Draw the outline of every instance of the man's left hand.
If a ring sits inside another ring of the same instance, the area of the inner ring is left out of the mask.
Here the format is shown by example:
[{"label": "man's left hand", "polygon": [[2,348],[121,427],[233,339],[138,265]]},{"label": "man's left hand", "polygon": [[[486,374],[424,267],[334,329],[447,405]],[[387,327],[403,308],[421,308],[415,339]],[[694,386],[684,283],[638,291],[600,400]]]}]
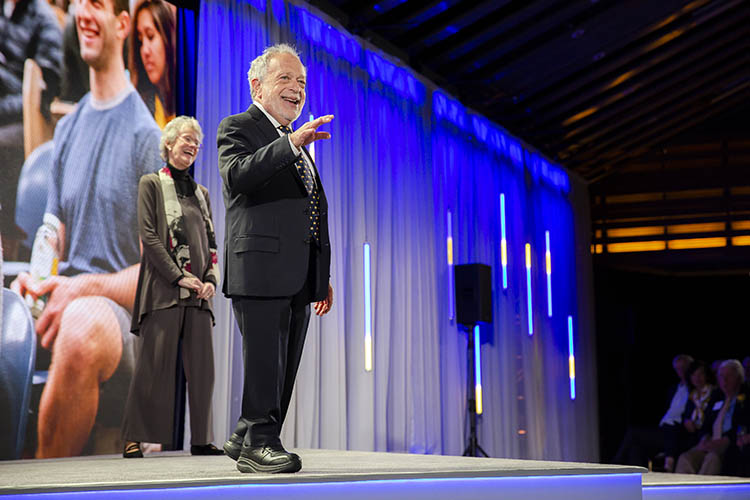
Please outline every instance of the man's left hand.
[{"label": "man's left hand", "polygon": [[315,313],[319,316],[322,316],[326,314],[331,310],[333,303],[333,288],[329,282],[328,288],[328,292],[327,297],[323,300],[315,303],[314,306]]}]

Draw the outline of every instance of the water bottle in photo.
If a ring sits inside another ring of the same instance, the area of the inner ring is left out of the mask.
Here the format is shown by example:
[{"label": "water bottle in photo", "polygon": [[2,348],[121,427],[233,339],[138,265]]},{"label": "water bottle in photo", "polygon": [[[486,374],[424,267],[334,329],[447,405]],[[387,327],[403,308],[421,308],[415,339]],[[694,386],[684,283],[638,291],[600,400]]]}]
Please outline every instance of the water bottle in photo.
[{"label": "water bottle in photo", "polygon": [[[32,249],[30,267],[30,275],[35,281],[40,282],[48,278],[57,274],[57,270],[59,259],[58,232],[61,223],[58,218],[51,214],[44,214],[43,223],[37,231]],[[46,304],[47,296],[39,297],[35,300],[31,295],[27,294],[25,298],[32,315],[35,319],[40,316]]]}]

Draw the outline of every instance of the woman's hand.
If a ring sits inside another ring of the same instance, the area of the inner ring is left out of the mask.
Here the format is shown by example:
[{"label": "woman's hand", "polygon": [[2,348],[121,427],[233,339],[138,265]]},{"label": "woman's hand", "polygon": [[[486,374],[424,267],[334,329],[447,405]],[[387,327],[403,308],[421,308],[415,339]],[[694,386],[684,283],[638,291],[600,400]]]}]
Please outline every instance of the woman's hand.
[{"label": "woman's hand", "polygon": [[201,299],[206,300],[213,297],[215,294],[215,288],[212,282],[204,282],[202,287],[198,294],[198,298]]},{"label": "woman's hand", "polygon": [[195,277],[189,277],[185,276],[178,281],[178,285],[189,290],[195,291],[199,295],[203,287],[203,283],[199,279]]}]

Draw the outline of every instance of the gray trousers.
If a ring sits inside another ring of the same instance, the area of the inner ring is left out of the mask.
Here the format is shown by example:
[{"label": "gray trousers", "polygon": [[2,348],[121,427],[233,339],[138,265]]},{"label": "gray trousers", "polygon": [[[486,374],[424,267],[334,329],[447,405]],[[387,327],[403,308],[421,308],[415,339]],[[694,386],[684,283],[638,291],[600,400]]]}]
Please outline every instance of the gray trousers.
[{"label": "gray trousers", "polygon": [[[210,312],[193,307],[176,306],[168,309],[153,311],[147,314],[141,324],[140,333],[142,340],[129,390],[122,427],[122,436],[124,440],[155,443],[172,444],[173,434],[177,356],[181,355],[188,387],[191,435],[191,443],[196,446],[211,443],[211,403],[214,380],[214,368],[211,332],[212,320]],[[178,347],[181,339],[181,353]]]}]

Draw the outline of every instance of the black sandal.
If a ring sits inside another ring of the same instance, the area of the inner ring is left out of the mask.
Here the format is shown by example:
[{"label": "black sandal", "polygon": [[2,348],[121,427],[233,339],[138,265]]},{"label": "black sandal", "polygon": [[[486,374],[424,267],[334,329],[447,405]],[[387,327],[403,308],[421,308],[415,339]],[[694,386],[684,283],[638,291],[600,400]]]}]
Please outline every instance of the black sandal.
[{"label": "black sandal", "polygon": [[140,442],[126,441],[124,446],[123,457],[126,458],[143,458],[143,454],[140,448]]}]

